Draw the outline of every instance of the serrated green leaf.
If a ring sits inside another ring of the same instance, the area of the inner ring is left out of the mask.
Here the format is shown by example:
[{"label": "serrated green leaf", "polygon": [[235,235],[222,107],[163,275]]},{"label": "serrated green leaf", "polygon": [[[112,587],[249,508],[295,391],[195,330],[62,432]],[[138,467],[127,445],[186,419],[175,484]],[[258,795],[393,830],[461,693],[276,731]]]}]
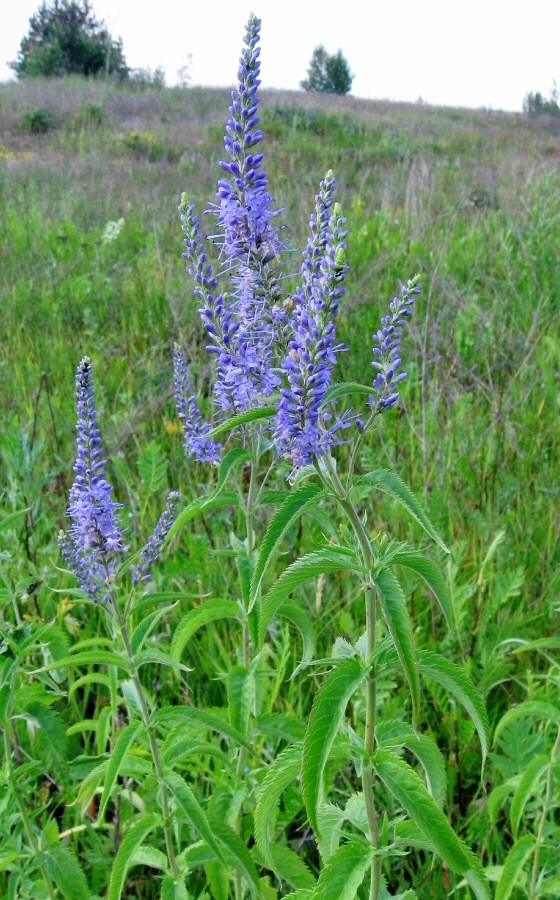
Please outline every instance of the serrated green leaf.
[{"label": "serrated green leaf", "polygon": [[129,675],[129,669],[128,664],[125,658],[113,653],[101,650],[93,651],[78,652],[66,657],[54,661],[34,671],[32,674],[85,665],[97,664],[102,665],[113,665],[125,670]]},{"label": "serrated green leaf", "polygon": [[271,852],[273,863],[272,869],[277,875],[280,880],[289,884],[296,889],[312,889],[316,884],[316,878],[302,859],[292,850],[288,847],[281,844],[274,844],[271,848]]},{"label": "serrated green leaf", "polygon": [[488,749],[489,735],[489,726],[485,703],[470,678],[459,666],[434,651],[421,651],[416,653],[421,675],[429,677],[436,681],[448,690],[464,707],[473,721],[479,737],[482,751],[482,768],[484,765]]},{"label": "serrated green leaf", "polygon": [[0,520],[0,532],[6,529],[15,522],[26,515],[31,509],[31,507],[27,507],[29,508],[22,509],[9,514]]},{"label": "serrated green leaf", "polygon": [[153,813],[143,817],[128,830],[123,838],[112,868],[107,894],[107,900],[120,900],[127,872],[135,852],[150,832],[154,830],[160,823],[160,817]]},{"label": "serrated green leaf", "polygon": [[107,688],[109,693],[111,689],[111,679],[106,675],[100,672],[92,672],[78,678],[71,684],[68,690],[68,697],[70,698],[79,688],[92,684],[97,684],[102,685]]},{"label": "serrated green leaf", "polygon": [[402,747],[409,749],[418,760],[423,768],[426,778],[428,790],[440,808],[444,806],[446,790],[446,774],[443,756],[434,738],[427,734],[416,734],[410,725],[400,720],[391,720],[379,723],[376,732],[376,739],[380,749]]},{"label": "serrated green leaf", "polygon": [[228,864],[243,876],[246,880],[253,896],[259,896],[259,877],[252,859],[244,843],[236,832],[223,821],[212,815],[209,819],[214,834],[220,842],[223,856]]},{"label": "serrated green leaf", "polygon": [[303,648],[301,661],[292,674],[291,680],[299,673],[300,669],[313,659],[315,647],[315,638],[313,624],[307,610],[298,605],[296,601],[292,599],[285,599],[280,605],[277,611],[277,615],[287,619],[299,629],[303,642]]},{"label": "serrated green leaf", "polygon": [[272,851],[273,837],[270,832],[270,823],[283,791],[300,776],[302,761],[302,746],[287,747],[269,767],[261,785],[257,800],[254,823],[256,843],[268,867],[275,871]]},{"label": "serrated green leaf", "polygon": [[302,774],[303,793],[309,820],[315,832],[319,832],[317,811],[321,800],[323,771],[349,699],[365,678],[365,673],[358,659],[346,659],[329,673],[315,698],[304,742]]},{"label": "serrated green leaf", "polygon": [[489,819],[492,824],[496,822],[498,814],[506,797],[514,792],[519,781],[519,775],[514,779],[510,779],[505,783],[497,785],[489,794],[486,803],[486,808]]},{"label": "serrated green leaf", "polygon": [[238,604],[231,600],[212,598],[207,600],[199,606],[190,610],[175,629],[171,647],[171,654],[176,659],[180,659],[186,645],[199,628],[214,621],[218,621],[225,618],[236,619],[241,623],[242,617],[242,612]]},{"label": "serrated green leaf", "polygon": [[273,406],[264,406],[259,408],[255,408],[246,412],[233,416],[216,426],[208,432],[208,437],[215,438],[239,426],[266,418],[270,418],[277,414],[277,407]]},{"label": "serrated green leaf", "polygon": [[270,521],[267,531],[261,545],[251,585],[251,609],[254,604],[267,568],[277,548],[290,526],[298,520],[305,508],[321,499],[325,493],[318,484],[307,484],[302,487],[289,493],[281,506]]},{"label": "serrated green leaf", "polygon": [[237,447],[228,452],[221,461],[215,493],[218,494],[224,486],[231,472],[238,468],[246,462],[252,460],[249,453],[245,448]]},{"label": "serrated green leaf", "polygon": [[141,481],[142,479],[142,496],[146,498],[160,491],[167,471],[168,463],[168,459],[157,442],[152,441],[143,448],[138,459],[138,465]]},{"label": "serrated green leaf", "polygon": [[174,797],[181,812],[186,816],[200,836],[220,861],[225,862],[221,846],[217,840],[213,829],[209,822],[206,814],[189,785],[177,773],[167,770],[164,776],[164,780]]},{"label": "serrated green leaf", "polygon": [[240,665],[236,665],[229,671],[227,680],[228,696],[228,706],[231,725],[247,738],[250,715],[254,703],[255,691],[255,680],[254,673]]},{"label": "serrated green leaf", "polygon": [[454,624],[453,608],[450,595],[445,580],[436,564],[428,558],[410,548],[402,548],[393,555],[390,564],[406,567],[417,573],[425,582],[432,591],[450,627]]},{"label": "serrated green leaf", "polygon": [[360,395],[371,396],[372,392],[372,387],[355,382],[339,382],[331,386],[325,393],[320,408],[325,408],[331,402],[339,397],[360,394]]},{"label": "serrated green leaf", "polygon": [[377,469],[363,476],[358,476],[353,479],[353,485],[366,485],[373,487],[390,496],[400,504],[423,529],[445,552],[449,553],[448,549],[437,533],[423,508],[410,489],[400,477],[390,470],[384,469]]},{"label": "serrated green leaf", "polygon": [[204,729],[215,731],[243,746],[252,753],[255,752],[250,742],[225,718],[209,710],[185,706],[176,707],[165,707],[154,712],[152,719],[154,725],[172,728],[183,725],[199,730]]},{"label": "serrated green leaf", "polygon": [[139,847],[135,850],[130,862],[129,869],[136,865],[141,865],[167,872],[169,865],[166,855],[156,848],[144,845]]},{"label": "serrated green leaf", "polygon": [[139,722],[126,726],[118,731],[110,757],[108,761],[103,790],[103,794],[98,813],[98,823],[102,822],[112,789],[118,776],[123,759],[129,748],[140,730],[141,723]]},{"label": "serrated green leaf", "polygon": [[510,815],[513,836],[517,840],[519,825],[527,802],[534,792],[543,774],[548,769],[550,762],[549,756],[543,754],[530,761],[525,770],[521,773],[521,777],[517,788],[512,799]]},{"label": "serrated green leaf", "polygon": [[141,651],[134,656],[134,663],[137,669],[148,664],[155,664],[178,669],[184,672],[188,672],[193,671],[178,660],[169,654],[168,654],[156,647],[152,647]]},{"label": "serrated green leaf", "polygon": [[374,752],[372,761],[376,772],[383,782],[451,870],[466,877],[479,900],[490,900],[491,896],[480,863],[457,836],[443,813],[428,792],[420,778],[409,765],[391,750],[379,750]]},{"label": "serrated green leaf", "polygon": [[175,879],[170,875],[163,877],[161,884],[161,900],[190,900],[190,896],[187,890],[184,879],[181,875],[178,879]]},{"label": "serrated green leaf", "polygon": [[239,497],[237,493],[233,492],[226,492],[222,491],[217,495],[211,495],[197,499],[178,514],[168,534],[168,540],[171,540],[188,522],[210,510],[227,506],[238,506],[239,502]]},{"label": "serrated green leaf", "polygon": [[369,843],[358,837],[354,837],[335,852],[321,872],[318,883],[311,896],[313,900],[353,900],[369,869],[375,852]]},{"label": "serrated green leaf", "polygon": [[85,875],[78,861],[71,851],[62,843],[54,843],[41,856],[41,861],[49,875],[66,900],[87,900],[91,895]]},{"label": "serrated green leaf", "polygon": [[366,571],[358,562],[355,553],[338,548],[329,548],[313,552],[297,560],[288,567],[264,596],[261,602],[259,613],[259,641],[261,645],[264,640],[268,626],[282,602],[295,588],[309,579],[325,573],[344,570],[356,571],[362,574]]},{"label": "serrated green leaf", "polygon": [[161,754],[163,763],[171,769],[175,764],[193,756],[198,757],[209,756],[217,760],[226,769],[234,771],[236,766],[235,759],[225,753],[217,746],[199,739],[191,739],[171,733],[164,743]]},{"label": "serrated green leaf", "polygon": [[413,719],[417,723],[420,701],[420,684],[412,633],[412,628],[404,594],[398,581],[390,569],[384,569],[375,576],[375,582],[384,618],[388,628],[407,680],[412,701]]},{"label": "serrated green leaf", "polygon": [[170,612],[174,609],[178,602],[178,599],[175,603],[166,605],[144,616],[134,630],[130,641],[132,650],[134,654],[140,651],[144,642],[151,633],[156,625],[162,617]]},{"label": "serrated green leaf", "polygon": [[495,895],[495,900],[508,900],[520,878],[522,873],[523,867],[534,851],[535,845],[535,838],[531,835],[526,835],[516,841],[509,851],[504,864],[502,874],[496,888]]},{"label": "serrated green leaf", "polygon": [[546,702],[536,701],[526,701],[510,708],[499,721],[496,727],[494,735],[494,743],[496,743],[503,729],[513,722],[521,718],[536,718],[543,722],[549,721],[553,722],[560,727],[560,708]]}]

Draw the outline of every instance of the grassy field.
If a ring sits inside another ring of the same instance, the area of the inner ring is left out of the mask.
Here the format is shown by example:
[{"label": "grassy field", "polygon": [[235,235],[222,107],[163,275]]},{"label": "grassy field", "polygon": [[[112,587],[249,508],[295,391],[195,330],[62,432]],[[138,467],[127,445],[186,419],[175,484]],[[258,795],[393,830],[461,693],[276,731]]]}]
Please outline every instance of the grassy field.
[{"label": "grassy field", "polygon": [[[423,290],[403,348],[408,374],[399,411],[385,418],[377,440],[358,460],[362,471],[380,464],[396,469],[422,500],[452,552],[446,568],[458,622],[457,636],[448,637],[429,601],[410,579],[417,644],[437,648],[465,666],[485,697],[493,727],[510,706],[530,699],[560,706],[557,637],[559,572],[560,164],[560,123],[498,112],[451,109],[262,90],[265,166],[293,247],[304,246],[314,194],[326,169],[333,168],[349,229],[347,290],[338,331],[349,351],[340,357],[337,379],[371,381],[371,338],[399,284],[420,270]],[[211,372],[191,281],[186,271],[177,205],[183,189],[202,212],[214,198],[228,99],[227,90],[140,89],[71,80],[0,85],[0,398],[3,425],[0,441],[0,518],[25,507],[28,514],[3,531],[6,615],[12,590],[26,622],[55,621],[61,645],[92,636],[100,627],[96,617],[58,589],[71,584],[60,567],[56,536],[63,523],[74,458],[74,370],[83,354],[93,358],[100,420],[117,495],[129,510],[128,534],[150,531],[170,487],[190,501],[216,479],[213,469],[185,459],[173,402],[171,347],[178,340],[189,354],[204,406]],[[443,718],[435,711],[437,690],[423,717],[447,759],[449,819],[497,879],[512,841],[507,789],[500,795],[491,791],[519,778],[535,755],[546,753],[556,734],[543,720],[513,724],[501,734],[480,781],[480,754],[473,725],[452,704]],[[157,589],[226,596],[233,579],[227,551],[233,513],[222,510],[176,539],[157,572]],[[61,830],[82,822],[72,800],[79,767],[60,759],[40,727],[19,739],[33,758],[44,759],[59,792],[34,772],[38,824],[56,814]],[[356,640],[363,630],[358,591],[330,575],[325,590],[303,592],[317,624],[317,659],[328,655],[335,636]],[[188,699],[207,707],[221,706],[232,655],[224,626],[200,634],[189,653]],[[94,737],[71,726],[100,716],[105,700],[78,689],[56,707],[67,734],[69,760],[93,748]],[[420,850],[400,861],[399,888],[416,883],[419,898],[452,896],[448,872],[430,868],[430,857]],[[109,873],[111,837],[91,830],[71,838],[94,893],[103,894]],[[291,681],[274,709],[291,709],[305,722],[318,681],[314,674]],[[388,500],[371,511],[377,528],[404,540],[419,536]],[[560,831],[558,815],[543,825],[541,863],[558,888],[560,872],[551,849]],[[536,830],[546,800],[545,786],[529,795],[523,822],[528,832]],[[125,897],[153,897],[146,866],[133,869]],[[295,649],[281,636],[265,670],[283,673]],[[320,519],[293,536],[294,549],[310,548],[321,532]],[[383,706],[398,709],[401,695],[387,686]],[[180,683],[172,676],[162,689],[177,700]],[[0,894],[8,896],[10,865],[0,875]],[[184,608],[165,620],[165,634],[171,634]],[[193,896],[204,896],[200,877],[189,886]],[[529,896],[524,888],[512,886],[512,898]],[[469,896],[456,878],[453,896]],[[212,897],[228,898],[213,884]],[[22,897],[42,895],[20,887]],[[312,846],[306,860],[317,865]]]}]

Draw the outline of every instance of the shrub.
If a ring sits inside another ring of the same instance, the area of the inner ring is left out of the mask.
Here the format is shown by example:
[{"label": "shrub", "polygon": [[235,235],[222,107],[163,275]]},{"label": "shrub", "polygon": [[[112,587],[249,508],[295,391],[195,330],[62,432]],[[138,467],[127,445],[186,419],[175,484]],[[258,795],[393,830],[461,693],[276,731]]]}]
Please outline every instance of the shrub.
[{"label": "shrub", "polygon": [[21,125],[22,129],[29,131],[34,134],[44,134],[50,131],[56,127],[57,123],[55,116],[48,108],[40,107],[25,114],[21,121]]}]

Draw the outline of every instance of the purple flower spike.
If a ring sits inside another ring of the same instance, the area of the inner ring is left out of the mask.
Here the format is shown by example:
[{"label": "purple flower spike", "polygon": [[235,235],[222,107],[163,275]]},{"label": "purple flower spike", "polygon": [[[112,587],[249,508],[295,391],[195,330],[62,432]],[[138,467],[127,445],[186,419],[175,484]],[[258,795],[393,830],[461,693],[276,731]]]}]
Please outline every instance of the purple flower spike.
[{"label": "purple flower spike", "polygon": [[328,451],[330,447],[340,442],[339,430],[349,425],[348,416],[337,417],[328,428],[324,423],[331,418],[329,414],[320,413],[321,406],[330,383],[337,353],[343,349],[341,345],[335,345],[335,320],[338,314],[340,298],[345,294],[342,284],[347,268],[345,261],[345,221],[333,199],[335,180],[333,173],[328,172],[320,187],[311,221],[311,235],[303,255],[302,282],[295,295],[296,304],[291,324],[291,336],[288,343],[289,351],[283,363],[283,370],[290,386],[281,390],[275,433],[278,451],[293,461],[295,467],[308,464]]},{"label": "purple flower spike", "polygon": [[260,50],[257,46],[260,36],[261,20],[251,15],[247,26],[238,74],[238,88],[233,92],[224,141],[225,149],[229,159],[220,163],[222,169],[229,175],[233,176],[233,182],[222,178],[218,184],[216,213],[219,227],[223,230],[222,249],[230,267],[239,261],[247,265],[254,264],[256,259],[266,262],[274,258],[283,246],[271,221],[281,210],[271,211],[272,199],[267,189],[268,181],[266,172],[261,168],[262,154],[253,151],[262,138],[262,132],[257,127],[261,119],[257,113],[259,101],[257,91],[260,84]]},{"label": "purple flower spike", "polygon": [[382,318],[382,328],[374,335],[373,358],[372,366],[378,371],[373,382],[374,393],[369,402],[371,407],[381,413],[391,408],[398,402],[399,396],[396,386],[406,378],[407,372],[398,372],[402,362],[399,356],[399,351],[402,333],[399,329],[412,314],[415,297],[421,290],[418,283],[421,276],[417,275],[401,288],[401,298],[395,297],[390,304],[390,314]]},{"label": "purple flower spike", "polygon": [[168,495],[165,507],[152,533],[140,555],[141,561],[131,572],[134,585],[150,579],[152,566],[159,556],[176,516],[179,497],[178,491],[172,491]]},{"label": "purple flower spike", "polygon": [[179,417],[183,424],[184,438],[184,444],[187,454],[195,457],[198,461],[211,462],[219,461],[221,457],[221,445],[213,441],[208,435],[210,425],[204,422],[191,389],[185,354],[179,346],[175,344],[174,351],[174,378],[176,405]]},{"label": "purple flower spike", "polygon": [[123,550],[123,536],[116,517],[117,510],[123,507],[112,499],[112,487],[106,477],[106,467],[96,415],[91,360],[85,356],[77,367],[76,380],[77,408],[77,456],[74,468],[76,476],[70,492],[67,514],[72,521],[69,536],[62,536],[59,541],[64,558],[74,573],[81,586],[92,599],[99,599],[100,585],[108,580],[112,574],[115,555]]}]

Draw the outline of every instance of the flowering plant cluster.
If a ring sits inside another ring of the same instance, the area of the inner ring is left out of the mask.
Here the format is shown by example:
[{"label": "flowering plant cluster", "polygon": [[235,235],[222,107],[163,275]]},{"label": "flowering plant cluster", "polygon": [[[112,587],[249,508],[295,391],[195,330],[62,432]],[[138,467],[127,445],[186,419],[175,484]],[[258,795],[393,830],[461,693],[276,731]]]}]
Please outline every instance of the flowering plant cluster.
[{"label": "flowering plant cluster", "polygon": [[[444,762],[434,738],[419,731],[420,677],[426,675],[448,690],[471,713],[485,753],[488,735],[484,707],[472,682],[458,666],[436,653],[416,649],[414,627],[398,573],[405,567],[428,585],[451,628],[454,609],[435,560],[405,543],[372,533],[360,504],[372,489],[381,491],[401,506],[442,553],[448,552],[420,503],[396,473],[382,468],[358,473],[358,449],[379,418],[396,405],[406,372],[401,369],[402,333],[420,290],[418,275],[404,285],[372,339],[373,377],[369,384],[335,382],[335,365],[343,348],[335,333],[347,275],[346,220],[335,198],[336,180],[329,170],[319,186],[310,220],[310,233],[297,275],[285,270],[293,258],[263,167],[258,93],[260,20],[250,17],[226,128],[223,174],[209,212],[216,226],[206,240],[193,204],[183,194],[180,210],[186,257],[214,365],[213,403],[219,423],[213,427],[199,408],[184,351],[176,344],[173,357],[175,398],[187,456],[220,467],[216,487],[178,512],[178,495],[171,491],[160,519],[142,551],[123,563],[125,536],[106,470],[94,401],[91,361],[84,357],[77,370],[77,457],[68,510],[71,528],[60,540],[61,552],[85,594],[106,608],[113,638],[120,636],[122,650],[96,659],[125,670],[128,724],[116,733],[110,762],[91,769],[81,792],[101,791],[100,820],[114,795],[120,770],[138,772],[128,752],[137,741],[148,776],[157,784],[158,809],[143,812],[120,845],[107,896],[120,897],[128,867],[136,859],[163,872],[161,897],[187,899],[197,869],[204,868],[203,896],[230,898],[288,896],[302,900],[353,900],[367,877],[370,900],[391,897],[392,862],[418,844],[435,854],[482,900],[491,897],[482,866],[452,829],[444,813]],[[223,486],[242,467],[237,491],[243,531],[229,535],[238,580],[231,596],[212,596],[188,610],[174,628],[170,653],[145,644],[158,621],[172,614],[185,595],[141,593],[166,542],[198,514],[229,498]],[[353,644],[341,637],[334,643],[328,671],[305,723],[288,710],[273,719],[282,677],[268,680],[263,665],[281,619],[299,630],[304,644],[297,674],[313,663],[314,639],[310,610],[291,595],[307,580],[342,570],[357,580],[363,594],[364,634]],[[239,626],[240,640],[225,657],[226,709],[195,708],[190,701],[160,709],[144,687],[140,668],[156,664],[186,671],[181,659],[202,626],[230,619]],[[292,560],[278,575],[277,554],[291,526],[318,507],[332,525],[322,544]],[[228,790],[202,792],[185,760],[195,754],[222,762]],[[397,718],[385,717],[379,698],[380,673],[404,679],[410,703]],[[272,500],[277,505],[262,535],[264,486],[287,459],[293,479],[277,478]],[[303,807],[315,840],[309,853],[286,835],[301,828]],[[329,779],[334,763],[350,767],[329,799]],[[301,801],[280,807],[282,795],[301,779]],[[332,452],[343,443],[349,445],[347,475]],[[141,844],[152,831],[162,835],[157,852],[148,852]],[[118,588],[130,570],[129,597],[122,604]],[[354,695],[363,697],[346,723],[346,708]],[[267,728],[275,738],[274,751],[264,745]],[[241,444],[226,451],[227,440],[238,433]],[[91,659],[75,653],[71,665]],[[400,898],[418,896],[411,887]],[[150,601],[157,607],[143,618]]]}]

